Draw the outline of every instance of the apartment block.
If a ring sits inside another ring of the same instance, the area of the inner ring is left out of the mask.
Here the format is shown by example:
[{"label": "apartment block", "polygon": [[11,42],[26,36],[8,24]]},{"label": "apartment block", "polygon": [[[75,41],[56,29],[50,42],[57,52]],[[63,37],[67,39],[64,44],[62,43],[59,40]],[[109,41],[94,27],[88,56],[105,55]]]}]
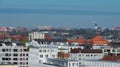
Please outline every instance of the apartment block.
[{"label": "apartment block", "polygon": [[26,47],[23,47],[21,43],[15,43],[7,42],[4,42],[0,43],[0,60],[1,64],[14,64],[19,66],[17,67],[28,67],[28,52]]}]

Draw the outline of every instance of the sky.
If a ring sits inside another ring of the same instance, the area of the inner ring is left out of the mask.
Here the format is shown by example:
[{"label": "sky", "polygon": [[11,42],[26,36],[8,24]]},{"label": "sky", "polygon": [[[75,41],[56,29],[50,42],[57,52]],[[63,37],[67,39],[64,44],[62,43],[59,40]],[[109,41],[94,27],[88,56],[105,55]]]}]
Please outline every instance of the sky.
[{"label": "sky", "polygon": [[111,28],[113,26],[120,26],[120,10],[119,8],[120,4],[120,0],[0,0],[0,27],[7,26],[5,27],[11,26],[15,26],[15,27],[19,26],[26,27],[30,27],[47,26],[59,27],[72,28],[90,28],[94,27],[94,23],[95,23],[99,24],[97,25],[103,27],[107,27]]}]

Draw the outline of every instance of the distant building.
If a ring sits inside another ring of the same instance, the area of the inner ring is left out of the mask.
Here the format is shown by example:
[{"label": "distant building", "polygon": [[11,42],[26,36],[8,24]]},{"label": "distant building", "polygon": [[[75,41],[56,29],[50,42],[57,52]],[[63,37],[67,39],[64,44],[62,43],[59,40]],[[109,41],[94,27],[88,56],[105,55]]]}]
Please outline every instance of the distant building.
[{"label": "distant building", "polygon": [[80,45],[95,45],[93,46],[98,45],[96,46],[100,45],[98,46],[105,45],[109,45],[109,40],[107,40],[107,39],[103,37],[98,35],[99,36],[97,36],[92,39],[85,39],[84,37],[80,37],[77,39],[72,39],[68,40],[68,44],[69,42],[70,44],[75,42],[79,44]]},{"label": "distant building", "polygon": [[97,31],[98,27],[98,26],[95,22],[95,28]]},{"label": "distant building", "polygon": [[79,66],[82,67],[120,67],[120,62],[118,61],[119,62],[115,61],[117,62],[109,61],[100,61],[96,60],[98,61],[94,60],[92,61],[83,61],[83,63]]},{"label": "distant building", "polygon": [[40,39],[45,39],[45,34],[40,32],[32,32],[30,33],[29,34],[29,40]]},{"label": "distant building", "polygon": [[76,60],[82,61],[87,60],[98,60],[102,59],[104,55],[102,50],[98,49],[85,49],[73,48],[75,49],[71,49],[70,56],[71,59]]},{"label": "distant building", "polygon": [[112,30],[115,31],[120,31],[120,27],[112,27]]},{"label": "distant building", "polygon": [[77,39],[70,39],[69,38],[68,43],[72,44],[73,43],[78,43],[78,45],[84,45],[89,44],[93,44],[92,40],[90,39],[88,39],[88,40],[81,36]]},{"label": "distant building", "polygon": [[51,30],[52,28],[52,26],[39,26],[38,29],[41,30]]}]

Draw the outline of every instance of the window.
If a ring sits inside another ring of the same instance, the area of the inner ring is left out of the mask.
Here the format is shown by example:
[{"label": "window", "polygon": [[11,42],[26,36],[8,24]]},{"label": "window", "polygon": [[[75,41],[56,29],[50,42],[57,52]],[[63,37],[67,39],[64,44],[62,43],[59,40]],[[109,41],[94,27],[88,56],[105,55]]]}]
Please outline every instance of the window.
[{"label": "window", "polygon": [[6,55],[5,53],[5,56],[9,56],[8,52]]},{"label": "window", "polygon": [[22,55],[25,56],[25,54]]},{"label": "window", "polygon": [[28,54],[25,55],[28,56]]},{"label": "window", "polygon": [[2,49],[3,52],[5,52],[5,49]]},{"label": "window", "polygon": [[46,50],[42,51],[45,52],[46,52]]},{"label": "window", "polygon": [[115,52],[114,48],[112,51],[113,52]]},{"label": "window", "polygon": [[25,58],[22,58],[22,60],[25,60]]},{"label": "window", "polygon": [[72,65],[73,67],[75,63],[73,63]]},{"label": "window", "polygon": [[24,51],[27,51],[27,49],[24,49]]},{"label": "window", "polygon": [[71,66],[71,63],[69,63],[69,66]]},{"label": "window", "polygon": [[75,64],[78,66],[78,63]]},{"label": "window", "polygon": [[17,52],[18,52],[18,49],[15,49],[12,51]]},{"label": "window", "polygon": [[2,60],[11,60],[11,58],[2,58]]},{"label": "window", "polygon": [[48,58],[48,55],[45,55],[46,58]]},{"label": "window", "polygon": [[18,54],[13,54],[13,56],[18,56]]},{"label": "window", "polygon": [[25,59],[28,60],[28,58]]},{"label": "window", "polygon": [[17,62],[13,62],[13,64],[17,64]]},{"label": "window", "polygon": [[55,57],[55,55],[52,55],[52,57]]},{"label": "window", "polygon": [[22,49],[19,50],[22,52]]},{"label": "window", "polygon": [[28,65],[28,62],[25,63]]},{"label": "window", "polygon": [[14,58],[12,59],[17,61],[19,59],[16,58]]},{"label": "window", "polygon": [[43,56],[44,55],[40,55],[41,59]]},{"label": "window", "polygon": [[22,65],[22,62],[20,62],[20,65]]},{"label": "window", "polygon": [[39,52],[42,52],[42,50],[39,50]]},{"label": "window", "polygon": [[19,59],[22,61],[22,58]]}]

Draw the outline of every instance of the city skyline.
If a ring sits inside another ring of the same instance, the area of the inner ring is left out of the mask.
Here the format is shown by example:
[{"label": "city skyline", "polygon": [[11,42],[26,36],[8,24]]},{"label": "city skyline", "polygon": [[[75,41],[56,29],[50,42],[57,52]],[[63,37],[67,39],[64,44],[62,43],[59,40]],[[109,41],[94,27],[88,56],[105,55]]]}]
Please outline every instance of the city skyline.
[{"label": "city skyline", "polygon": [[120,14],[119,3],[120,1],[116,0],[117,1],[109,0],[105,0],[107,1],[102,0],[98,1],[94,0],[89,1],[89,0],[84,1],[80,0],[74,0],[76,1],[70,0],[62,0],[58,1],[54,0],[25,0],[27,1],[21,0],[0,0],[0,25],[3,26],[17,26],[30,27],[45,26],[61,27],[74,28],[93,28],[94,26],[93,22],[95,22],[99,25],[97,26],[106,27],[112,28],[110,27],[115,26],[120,26],[120,18],[119,20]]}]

